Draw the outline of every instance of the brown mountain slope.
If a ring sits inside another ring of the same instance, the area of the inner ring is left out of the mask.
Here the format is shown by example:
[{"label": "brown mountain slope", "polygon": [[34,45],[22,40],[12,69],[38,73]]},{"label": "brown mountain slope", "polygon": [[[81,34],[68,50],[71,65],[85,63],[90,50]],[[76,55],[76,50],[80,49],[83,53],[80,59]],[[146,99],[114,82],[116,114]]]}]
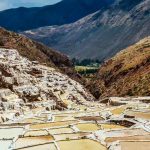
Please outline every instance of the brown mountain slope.
[{"label": "brown mountain slope", "polygon": [[47,65],[56,68],[54,69],[58,69],[67,74],[71,77],[78,80],[79,82],[79,78],[74,72],[72,63],[67,56],[55,51],[50,48],[47,47],[42,44],[29,39],[24,36],[21,35],[13,32],[8,31],[3,28],[0,28],[0,47],[10,48],[13,49],[17,49],[19,52],[23,57],[27,57],[30,60],[34,61],[38,61],[41,63],[47,64]]},{"label": "brown mountain slope", "polygon": [[93,84],[93,86],[90,86],[92,93],[98,97],[101,96],[101,97],[112,96],[145,96],[150,95],[150,37],[147,37],[136,44],[127,48],[127,49],[123,50],[120,52],[115,56],[104,63],[99,70],[98,74],[97,75],[97,79]]},{"label": "brown mountain slope", "polygon": [[71,67],[72,65],[68,58],[64,55],[49,48],[41,44],[31,40],[27,38],[26,37],[16,33],[8,31],[3,28],[0,28],[0,46],[9,48],[18,49],[20,54],[24,56],[24,57],[28,57],[31,60],[37,60],[42,63],[46,63],[49,65],[61,67],[67,66],[65,67]]}]

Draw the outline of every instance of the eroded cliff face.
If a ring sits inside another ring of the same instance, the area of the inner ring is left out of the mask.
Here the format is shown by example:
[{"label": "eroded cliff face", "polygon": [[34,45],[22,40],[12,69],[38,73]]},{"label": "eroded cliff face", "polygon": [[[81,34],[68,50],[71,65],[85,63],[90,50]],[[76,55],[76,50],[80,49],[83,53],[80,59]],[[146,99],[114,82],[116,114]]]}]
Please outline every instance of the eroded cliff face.
[{"label": "eroded cliff face", "polygon": [[96,82],[95,80],[91,89],[92,93],[98,97],[101,96],[101,97],[112,96],[127,96],[125,95],[132,96],[146,96],[150,95],[150,43],[150,37],[149,37],[142,40],[136,44],[127,48],[127,49],[123,50],[120,52],[115,56],[104,63],[99,70]]},{"label": "eroded cliff face", "polygon": [[19,111],[27,107],[26,103],[30,103],[30,108],[38,107],[40,105],[45,105],[45,108],[50,109],[58,109],[60,110],[68,108],[67,102],[65,101],[70,101],[79,104],[86,103],[87,100],[94,100],[93,96],[87,92],[83,86],[77,82],[71,79],[66,75],[59,72],[54,68],[45,66],[40,64],[36,61],[32,61],[20,55],[17,50],[11,49],[2,49],[1,47],[0,52],[0,109],[3,111],[18,109]]}]

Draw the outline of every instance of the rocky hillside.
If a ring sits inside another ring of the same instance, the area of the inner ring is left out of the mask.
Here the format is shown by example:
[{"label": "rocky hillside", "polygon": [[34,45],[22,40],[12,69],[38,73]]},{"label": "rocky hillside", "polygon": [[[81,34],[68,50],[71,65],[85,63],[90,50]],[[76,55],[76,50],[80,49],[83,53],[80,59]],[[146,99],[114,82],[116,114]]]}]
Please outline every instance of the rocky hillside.
[{"label": "rocky hillside", "polygon": [[99,70],[99,72],[97,76],[97,80],[93,83],[93,86],[90,85],[91,90],[97,97],[102,96],[100,97],[115,96],[146,96],[150,95],[150,43],[150,37],[147,37],[136,44],[127,48],[127,49],[123,50],[120,52],[115,56],[104,63]]},{"label": "rocky hillside", "polygon": [[24,7],[2,11],[0,13],[0,26],[4,27],[7,29],[15,31],[22,31],[40,27],[52,25],[60,25],[74,22],[81,18],[102,8],[106,7],[115,0],[63,0],[58,3],[53,5],[51,5],[42,7],[30,8],[24,8]]},{"label": "rocky hillside", "polygon": [[44,43],[49,46],[57,49],[72,57],[76,57],[80,59],[89,58],[98,58],[102,61],[111,57],[121,50],[129,46],[150,35],[150,0],[115,0],[113,4],[108,7],[104,9],[100,9],[100,10],[94,13],[89,15],[74,23],[60,26],[52,26],[40,28],[33,30],[26,31],[24,34],[36,40]]},{"label": "rocky hillside", "polygon": [[[53,106],[57,109],[61,110],[67,108],[69,102],[73,102],[77,104],[84,104],[88,100],[94,100],[93,96],[88,93],[81,84],[71,79],[66,75],[60,73],[54,68],[45,66],[40,64],[36,61],[32,61],[20,55],[17,50],[11,49],[7,49],[1,48],[0,51],[0,110],[6,110],[12,108],[21,109],[25,103],[37,102],[38,105],[42,105]],[[30,106],[33,107],[37,106]],[[49,109],[51,108],[46,108]]]},{"label": "rocky hillside", "polygon": [[80,76],[76,75],[74,71],[72,62],[69,59],[66,55],[61,54],[61,53],[54,50],[45,46],[42,44],[29,39],[24,36],[21,35],[13,32],[8,31],[2,28],[0,28],[0,47],[8,48],[13,49],[17,49],[22,56],[27,58],[32,61],[38,61],[41,63],[42,63],[59,70],[73,78],[79,81],[80,80]]}]

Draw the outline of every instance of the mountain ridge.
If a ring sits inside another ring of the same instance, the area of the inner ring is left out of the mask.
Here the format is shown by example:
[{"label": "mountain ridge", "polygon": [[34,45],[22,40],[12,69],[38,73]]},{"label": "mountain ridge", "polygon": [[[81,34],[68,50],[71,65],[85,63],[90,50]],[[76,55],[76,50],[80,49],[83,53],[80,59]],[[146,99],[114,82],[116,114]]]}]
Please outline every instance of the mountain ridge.
[{"label": "mountain ridge", "polygon": [[[0,12],[0,26],[4,27],[9,30],[18,31],[22,31],[50,25],[60,25],[74,22],[83,17],[100,9],[103,7],[106,7],[115,0],[94,0],[96,1],[90,0],[63,0],[53,5],[50,5],[42,7],[27,8],[23,7],[18,8],[14,9],[5,10]],[[9,17],[9,22],[7,21],[8,19]]]},{"label": "mountain ridge", "polygon": [[150,35],[150,0],[137,0],[133,2],[130,0],[127,1],[123,0],[118,0],[105,10],[100,10],[83,18],[76,22],[71,24],[67,24],[60,26],[51,26],[27,31],[22,33],[29,37],[42,42],[47,45],[56,49],[68,55],[73,58],[75,57],[79,59],[92,58],[94,59],[97,58],[103,61],[115,55],[119,51],[137,42],[141,39],[146,37]]}]

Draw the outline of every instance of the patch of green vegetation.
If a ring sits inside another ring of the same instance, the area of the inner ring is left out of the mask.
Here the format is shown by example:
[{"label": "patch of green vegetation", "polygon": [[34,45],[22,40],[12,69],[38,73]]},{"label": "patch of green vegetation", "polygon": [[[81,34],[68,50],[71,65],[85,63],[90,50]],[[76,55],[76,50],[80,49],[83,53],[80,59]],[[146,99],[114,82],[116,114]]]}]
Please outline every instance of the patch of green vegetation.
[{"label": "patch of green vegetation", "polygon": [[75,67],[76,72],[78,72],[78,73],[86,78],[93,78],[97,72],[100,66],[101,62],[99,60],[95,59],[87,59],[79,60],[75,58],[73,58],[72,61]]},{"label": "patch of green vegetation", "polygon": [[97,59],[87,59],[79,60],[75,58],[73,58],[72,61],[75,67],[76,66],[81,66],[94,67],[99,67],[99,66],[102,62]]},{"label": "patch of green vegetation", "polygon": [[100,67],[96,67],[82,66],[75,66],[75,70],[80,74],[84,76],[89,76],[91,73],[91,75],[97,73],[97,72],[99,68]]}]

